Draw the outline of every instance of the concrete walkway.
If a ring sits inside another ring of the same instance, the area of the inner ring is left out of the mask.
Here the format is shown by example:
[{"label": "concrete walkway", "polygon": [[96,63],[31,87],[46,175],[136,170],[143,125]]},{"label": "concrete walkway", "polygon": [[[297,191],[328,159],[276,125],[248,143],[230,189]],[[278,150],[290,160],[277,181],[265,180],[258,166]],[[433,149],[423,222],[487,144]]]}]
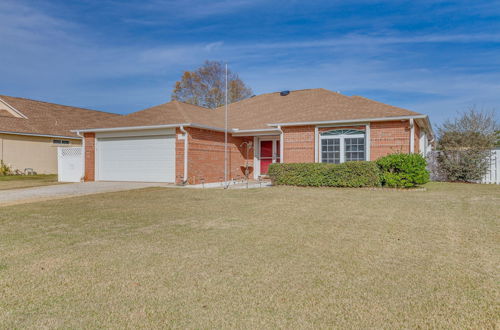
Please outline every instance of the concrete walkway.
[{"label": "concrete walkway", "polygon": [[167,187],[172,185],[159,183],[124,182],[87,182],[83,183],[73,183],[57,185],[18,189],[6,190],[0,191],[0,206],[39,201],[77,196],[95,194],[99,193],[120,191],[138,189],[149,187],[154,187],[163,186]]}]

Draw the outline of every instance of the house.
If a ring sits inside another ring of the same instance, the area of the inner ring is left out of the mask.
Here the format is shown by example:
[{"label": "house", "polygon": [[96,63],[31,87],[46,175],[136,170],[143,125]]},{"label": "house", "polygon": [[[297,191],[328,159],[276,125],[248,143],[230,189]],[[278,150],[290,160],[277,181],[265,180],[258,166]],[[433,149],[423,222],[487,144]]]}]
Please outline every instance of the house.
[{"label": "house", "polygon": [[[246,164],[250,165],[251,177],[256,178],[267,173],[268,165],[275,162],[293,163],[300,162],[316,162],[339,163],[346,161],[373,160],[391,153],[426,153],[430,147],[433,137],[431,125],[426,115],[356,96],[345,96],[322,88],[264,94],[228,105],[228,179],[243,178]],[[84,135],[85,161],[85,180],[184,182],[192,184],[218,182],[224,180],[225,158],[225,108],[209,109],[173,101],[124,116],[112,118],[90,129],[79,129],[76,133]],[[246,148],[252,146],[247,155]]]},{"label": "house", "polygon": [[98,111],[72,107],[22,98],[0,95],[0,159],[6,164],[10,165],[12,169],[23,172],[27,169],[33,169],[36,173],[47,174],[57,174],[57,146],[80,146],[82,138],[72,131],[77,128],[86,127],[93,127],[103,121],[119,115]]}]

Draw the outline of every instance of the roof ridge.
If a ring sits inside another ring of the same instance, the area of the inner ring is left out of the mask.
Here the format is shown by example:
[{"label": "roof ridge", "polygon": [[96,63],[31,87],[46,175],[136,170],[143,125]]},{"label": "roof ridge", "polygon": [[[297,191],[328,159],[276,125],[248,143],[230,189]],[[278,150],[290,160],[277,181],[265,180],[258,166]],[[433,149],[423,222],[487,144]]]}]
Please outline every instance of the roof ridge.
[{"label": "roof ridge", "polygon": [[[246,101],[250,100],[255,97],[258,97],[271,94],[279,93],[282,91],[276,91],[274,92],[269,92],[256,95],[253,95],[247,98],[237,101],[229,103],[228,102],[228,106],[232,105]],[[216,108],[214,108],[214,110],[219,109],[224,107],[226,105],[223,105]]]},{"label": "roof ridge", "polygon": [[109,114],[117,115],[121,115],[121,114],[109,112],[101,110],[98,110],[86,108],[75,106],[66,105],[62,104],[45,101],[32,99],[23,97],[12,96],[1,94],[0,93],[0,98],[5,97],[35,102],[65,107],[70,108],[74,108],[83,110],[99,112]]}]

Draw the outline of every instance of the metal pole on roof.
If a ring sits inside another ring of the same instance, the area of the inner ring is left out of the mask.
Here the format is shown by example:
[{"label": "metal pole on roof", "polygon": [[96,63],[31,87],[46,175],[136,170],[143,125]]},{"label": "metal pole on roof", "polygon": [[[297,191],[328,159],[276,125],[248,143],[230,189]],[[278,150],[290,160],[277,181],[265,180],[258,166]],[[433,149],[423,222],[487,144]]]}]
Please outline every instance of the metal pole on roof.
[{"label": "metal pole on roof", "polygon": [[224,187],[228,189],[228,145],[227,147],[228,141],[228,66],[226,62],[225,67],[225,119],[224,140]]}]

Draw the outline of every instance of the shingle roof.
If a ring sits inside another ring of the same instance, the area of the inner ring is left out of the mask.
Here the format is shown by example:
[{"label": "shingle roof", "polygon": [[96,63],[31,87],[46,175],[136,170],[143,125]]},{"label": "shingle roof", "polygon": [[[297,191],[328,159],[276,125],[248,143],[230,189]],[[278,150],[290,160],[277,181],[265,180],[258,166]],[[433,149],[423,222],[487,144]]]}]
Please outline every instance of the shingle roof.
[{"label": "shingle roof", "polygon": [[[241,130],[269,128],[268,124],[275,123],[284,123],[322,121],[349,120],[375,118],[420,115],[419,113],[371,100],[358,96],[351,97],[320,88],[292,91],[286,96],[281,96],[279,92],[259,95],[229,105],[229,128],[236,128]],[[158,125],[191,123],[220,128],[224,128],[224,106],[213,110],[177,101],[173,101],[124,116],[105,121],[91,128],[107,128]]]},{"label": "shingle roof", "polygon": [[27,118],[18,118],[5,111],[5,116],[0,117],[0,131],[9,132],[59,136],[77,137],[76,133],[70,131],[76,129],[93,127],[108,119],[121,116],[117,114],[68,106],[22,98],[0,95],[0,99],[23,114]]},{"label": "shingle roof", "polygon": [[[421,115],[418,113],[357,96],[351,97],[320,88],[318,89],[311,89],[292,91],[286,96],[281,96],[280,92],[264,94],[240,101],[229,105],[229,118],[230,128],[249,129],[270,128],[266,124],[275,123],[284,123],[303,122],[348,120],[374,118]],[[224,112],[223,106],[215,111]]]},{"label": "shingle roof", "polygon": [[156,106],[126,115],[109,119],[109,120],[102,122],[97,126],[91,128],[110,128],[121,127],[146,126],[194,123],[207,126],[216,127],[220,127],[223,120],[223,113],[216,112],[215,110],[205,108],[177,101],[173,101]]}]

